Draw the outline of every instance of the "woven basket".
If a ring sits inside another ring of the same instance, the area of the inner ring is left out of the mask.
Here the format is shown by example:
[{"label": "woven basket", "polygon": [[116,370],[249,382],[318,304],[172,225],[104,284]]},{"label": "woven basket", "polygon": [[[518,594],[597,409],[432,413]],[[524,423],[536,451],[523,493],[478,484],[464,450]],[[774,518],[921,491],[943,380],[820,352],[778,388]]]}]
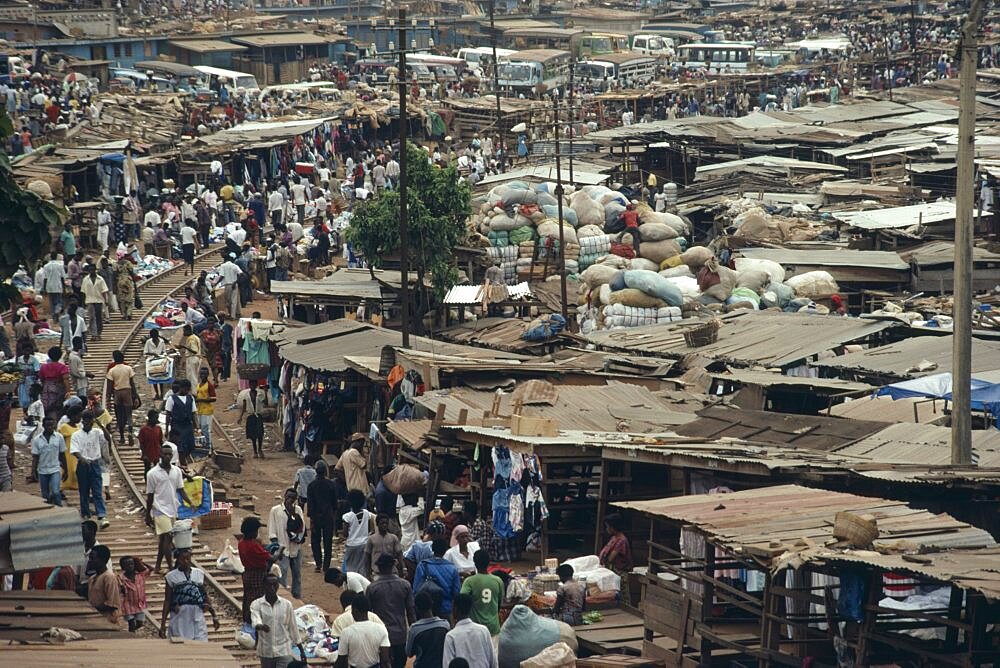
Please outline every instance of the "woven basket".
[{"label": "woven basket", "polygon": [[245,380],[261,380],[267,377],[270,372],[270,366],[266,364],[238,364],[237,369],[238,375]]},{"label": "woven basket", "polygon": [[870,515],[859,515],[849,511],[841,511],[836,514],[834,523],[833,536],[839,540],[844,541],[857,548],[869,548],[873,542],[879,535],[876,519]]},{"label": "woven basket", "polygon": [[714,319],[689,328],[684,331],[684,339],[688,347],[699,347],[715,343],[718,339],[718,334],[721,323]]},{"label": "woven basket", "polygon": [[213,510],[199,518],[199,528],[205,530],[210,530],[228,528],[232,527],[232,515],[231,510]]}]

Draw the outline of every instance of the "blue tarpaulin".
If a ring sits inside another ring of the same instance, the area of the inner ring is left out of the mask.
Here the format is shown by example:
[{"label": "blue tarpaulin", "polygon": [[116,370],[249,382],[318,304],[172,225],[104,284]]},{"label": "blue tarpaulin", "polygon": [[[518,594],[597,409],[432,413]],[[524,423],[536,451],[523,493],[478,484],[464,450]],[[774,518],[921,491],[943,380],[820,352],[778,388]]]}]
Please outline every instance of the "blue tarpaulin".
[{"label": "blue tarpaulin", "polygon": [[[874,396],[888,396],[893,399],[910,398],[936,398],[952,401],[952,378],[951,373],[941,373],[888,385],[877,390]],[[971,382],[971,409],[983,411],[993,416],[1000,416],[1000,383],[993,383],[973,378]]]}]

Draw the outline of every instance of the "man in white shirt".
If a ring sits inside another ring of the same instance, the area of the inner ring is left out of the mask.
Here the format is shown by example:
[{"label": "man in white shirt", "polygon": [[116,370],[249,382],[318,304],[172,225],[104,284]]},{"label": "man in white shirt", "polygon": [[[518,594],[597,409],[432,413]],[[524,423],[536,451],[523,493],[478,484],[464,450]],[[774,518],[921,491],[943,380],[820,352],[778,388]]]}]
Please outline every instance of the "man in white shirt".
[{"label": "man in white shirt", "polygon": [[270,193],[268,197],[268,210],[271,223],[275,230],[280,229],[282,216],[282,212],[284,208],[284,198],[279,190],[275,190]]},{"label": "man in white shirt", "polygon": [[295,244],[304,236],[304,230],[302,224],[297,221],[290,221],[287,226],[287,230],[291,236],[292,243]]},{"label": "man in white shirt", "polygon": [[289,662],[295,660],[293,645],[297,648],[301,658],[306,659],[292,604],[288,600],[278,596],[278,577],[268,573],[263,582],[264,596],[253,601],[250,605],[251,623],[257,633],[257,654],[260,659],[261,668],[286,668]]},{"label": "man in white shirt", "polygon": [[300,224],[303,224],[305,219],[305,206],[307,199],[307,189],[300,178],[296,176],[295,183],[290,187],[292,201],[296,208],[297,214],[297,219]]},{"label": "man in white shirt", "polygon": [[193,275],[194,271],[195,252],[198,245],[197,236],[196,221],[185,221],[180,231],[182,244],[183,258],[186,264],[185,275]]},{"label": "man in white shirt", "polygon": [[63,296],[67,274],[64,265],[57,252],[52,252],[49,261],[43,267],[43,288],[49,299],[49,314],[56,319],[63,309]]},{"label": "man in white shirt", "polygon": [[346,628],[340,636],[336,668],[370,668],[377,665],[387,668],[391,661],[389,636],[386,627],[368,619],[369,605],[364,595],[354,597],[351,605],[352,613],[355,623]]},{"label": "man in white shirt", "polygon": [[83,412],[81,429],[72,434],[69,453],[77,458],[76,472],[80,499],[80,513],[83,520],[91,519],[90,503],[92,500],[101,528],[109,527],[102,492],[102,453],[108,447],[103,431],[94,428],[94,414],[89,410]]},{"label": "man in white shirt", "polygon": [[146,473],[146,489],[147,499],[145,515],[145,523],[156,531],[158,538],[158,551],[154,572],[159,572],[163,558],[166,557],[168,570],[172,570],[172,540],[171,531],[178,515],[179,503],[176,495],[180,492],[187,505],[193,505],[184,490],[183,476],[180,468],[172,463],[174,448],[164,445],[161,449],[160,462]]},{"label": "man in white shirt", "polygon": [[185,323],[191,326],[193,331],[197,332],[204,328],[204,326],[207,320],[206,316],[196,309],[191,307],[186,302],[182,302],[181,309],[184,314]]},{"label": "man in white shirt", "polygon": [[160,214],[155,209],[151,209],[144,215],[144,225],[148,226],[151,225],[154,230],[160,228],[162,221]]},{"label": "man in white shirt", "polygon": [[400,164],[393,158],[387,162],[385,169],[385,177],[388,179],[387,186],[392,189],[398,181],[400,174]]},{"label": "man in white shirt", "polygon": [[97,215],[97,243],[102,251],[108,250],[108,246],[110,227],[112,219],[111,213],[107,210],[107,205],[102,203],[101,207]]},{"label": "man in white shirt", "polygon": [[324,164],[326,163],[321,160],[316,170],[319,181],[321,184],[328,183],[330,179],[331,175],[331,170]]},{"label": "man in white shirt", "polygon": [[241,247],[245,241],[247,236],[247,233],[241,223],[234,223],[231,228],[229,224],[227,227],[227,237],[235,243],[237,247]]},{"label": "man in white shirt", "polygon": [[[347,627],[353,625],[355,621],[353,617],[351,605],[357,594],[346,589],[341,592],[340,599],[341,606],[344,612],[337,616],[330,625],[330,634],[334,637],[339,638]],[[383,622],[376,614],[368,611],[367,620],[384,626]]]},{"label": "man in white shirt", "polygon": [[287,587],[287,574],[291,570],[291,592],[293,597],[297,599],[301,598],[301,547],[304,537],[305,527],[301,509],[297,503],[298,496],[296,489],[287,489],[284,494],[283,503],[273,506],[270,511],[267,525],[270,540],[279,544],[283,550],[283,555],[279,563],[282,575],[281,584]]},{"label": "man in white shirt", "polygon": [[335,567],[327,569],[324,575],[325,582],[353,592],[357,594],[363,594],[370,584],[370,581],[361,574],[353,572],[345,572],[338,568]]},{"label": "man in white shirt", "polygon": [[98,341],[103,332],[104,320],[103,308],[108,298],[109,290],[105,280],[97,274],[97,266],[91,263],[88,267],[88,274],[82,279],[81,288],[87,312],[92,341]]},{"label": "man in white shirt", "polygon": [[239,277],[243,272],[233,261],[236,257],[234,253],[229,253],[227,261],[218,267],[219,279],[215,285],[221,285],[224,289],[224,302],[228,305],[230,317],[235,320],[239,320],[241,307],[237,282]]}]

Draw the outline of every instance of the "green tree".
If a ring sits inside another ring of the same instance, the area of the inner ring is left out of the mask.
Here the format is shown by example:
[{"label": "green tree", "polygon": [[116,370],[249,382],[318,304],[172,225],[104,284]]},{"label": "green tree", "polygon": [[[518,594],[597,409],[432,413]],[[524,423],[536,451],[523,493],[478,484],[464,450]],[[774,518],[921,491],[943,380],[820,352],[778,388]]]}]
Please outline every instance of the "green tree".
[{"label": "green tree", "polygon": [[[66,212],[52,202],[46,201],[30,190],[24,189],[16,182],[6,151],[0,150],[0,277],[11,277],[21,264],[31,268],[49,252],[52,244],[51,229],[61,223]],[[14,132],[12,121],[4,111],[0,111],[0,141],[5,145]],[[8,294],[0,295],[0,301],[7,301]]]},{"label": "green tree", "polygon": [[[457,282],[458,274],[454,261],[454,248],[465,236],[470,203],[470,190],[467,183],[461,182],[454,166],[443,169],[430,165],[423,150],[407,142],[407,186],[409,269],[416,274],[418,287],[411,308],[414,323],[419,323],[419,316],[429,310],[432,294],[439,298]],[[386,256],[397,257],[400,246],[399,225],[399,191],[383,191],[379,196],[356,207],[346,237],[364,256],[373,269],[382,267]],[[425,285],[426,279],[430,280],[433,289],[428,290]]]}]

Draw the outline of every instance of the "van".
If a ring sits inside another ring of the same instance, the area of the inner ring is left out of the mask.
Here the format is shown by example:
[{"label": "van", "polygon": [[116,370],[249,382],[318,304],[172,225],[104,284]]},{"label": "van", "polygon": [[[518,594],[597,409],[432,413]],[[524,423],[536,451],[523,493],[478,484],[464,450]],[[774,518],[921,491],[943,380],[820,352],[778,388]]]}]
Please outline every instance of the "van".
[{"label": "van", "polygon": [[670,37],[647,33],[637,33],[630,36],[630,47],[632,51],[646,55],[657,57],[670,57],[674,54],[675,41]]},{"label": "van", "polygon": [[194,69],[207,76],[209,80],[209,87],[214,90],[218,89],[219,80],[225,79],[228,84],[238,90],[253,91],[259,92],[260,87],[254,75],[248,73],[207,66],[194,66]]}]

